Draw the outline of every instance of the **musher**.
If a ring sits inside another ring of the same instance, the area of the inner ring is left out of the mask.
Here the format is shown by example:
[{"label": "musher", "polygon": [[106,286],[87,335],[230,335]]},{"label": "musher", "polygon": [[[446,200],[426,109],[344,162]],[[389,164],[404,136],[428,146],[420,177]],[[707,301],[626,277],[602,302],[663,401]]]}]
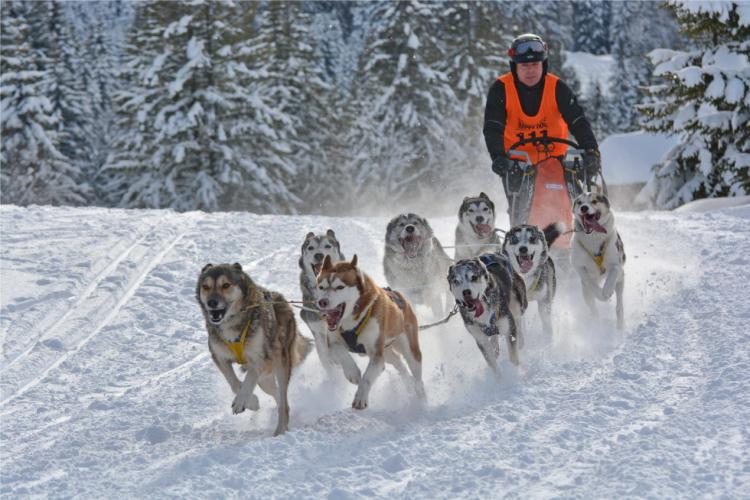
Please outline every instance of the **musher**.
[{"label": "musher", "polygon": [[[486,105],[483,131],[487,147],[492,160],[492,169],[502,180],[507,197],[508,193],[507,177],[524,174],[517,169],[511,169],[512,162],[507,156],[509,147],[522,139],[545,136],[567,139],[569,130],[584,151],[582,158],[583,174],[592,179],[601,173],[600,155],[596,138],[582,108],[570,88],[558,77],[548,72],[548,46],[540,36],[533,34],[523,34],[514,39],[508,52],[511,71],[497,78],[489,90]],[[515,148],[528,152],[532,165],[550,156],[564,157],[568,146],[560,143],[528,144]],[[519,221],[510,221],[513,225]]]}]

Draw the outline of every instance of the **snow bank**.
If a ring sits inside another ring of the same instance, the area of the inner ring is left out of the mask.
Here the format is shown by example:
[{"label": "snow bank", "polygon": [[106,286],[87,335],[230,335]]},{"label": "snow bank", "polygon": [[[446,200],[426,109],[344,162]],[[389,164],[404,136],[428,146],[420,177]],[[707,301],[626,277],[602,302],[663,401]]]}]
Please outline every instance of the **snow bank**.
[{"label": "snow bank", "polygon": [[720,198],[700,199],[685,204],[675,209],[674,212],[709,212],[729,208],[746,206],[750,206],[750,195],[742,196]]},{"label": "snow bank", "polygon": [[662,157],[677,144],[679,138],[643,131],[612,135],[606,138],[600,145],[600,149],[605,180],[612,185],[645,182],[652,176],[651,166],[661,161]]}]

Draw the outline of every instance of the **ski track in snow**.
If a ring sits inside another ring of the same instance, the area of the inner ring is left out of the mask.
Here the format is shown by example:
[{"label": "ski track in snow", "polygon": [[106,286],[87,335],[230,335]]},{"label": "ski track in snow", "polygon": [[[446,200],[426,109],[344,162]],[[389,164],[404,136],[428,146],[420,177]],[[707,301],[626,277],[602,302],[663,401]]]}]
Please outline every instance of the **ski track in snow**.
[{"label": "ski track in snow", "polygon": [[[355,390],[337,370],[329,380],[314,351],[294,374],[290,388],[291,432],[271,438],[276,412],[272,398],[258,392],[262,408],[255,414],[231,415],[231,393],[208,355],[202,316],[194,297],[196,277],[205,263],[240,262],[256,282],[294,299],[300,298],[297,259],[305,233],[334,228],[347,258],[358,255],[362,268],[383,285],[382,260],[386,219],[260,216],[248,214],[56,208],[0,207],[3,240],[0,320],[2,349],[0,421],[0,496],[102,496],[121,493],[134,497],[280,496],[343,498],[378,496],[447,498],[487,496],[536,497],[750,497],[748,354],[750,309],[748,298],[748,207],[696,214],[621,213],[616,220],[626,248],[626,331],[614,330],[614,304],[600,304],[601,320],[588,320],[575,283],[562,284],[555,310],[556,333],[551,341],[540,334],[535,304],[530,305],[521,370],[513,369],[503,351],[503,378],[493,379],[459,318],[420,334],[428,405],[418,405],[393,371],[387,368],[372,390],[370,409],[358,413],[349,407]],[[455,217],[429,220],[443,244],[452,245]],[[435,320],[419,306],[421,322]]]}]

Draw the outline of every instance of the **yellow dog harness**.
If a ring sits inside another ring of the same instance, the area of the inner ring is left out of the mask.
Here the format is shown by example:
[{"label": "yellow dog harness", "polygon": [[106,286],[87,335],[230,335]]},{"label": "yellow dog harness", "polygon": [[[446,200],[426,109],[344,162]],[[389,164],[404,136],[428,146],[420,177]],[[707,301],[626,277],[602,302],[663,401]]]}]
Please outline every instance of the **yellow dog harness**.
[{"label": "yellow dog harness", "polygon": [[592,259],[596,264],[600,271],[600,274],[605,274],[605,269],[603,263],[605,255],[606,247],[608,241],[606,239],[602,244],[597,254],[592,254],[584,245],[579,242],[580,245]]},{"label": "yellow dog harness", "polygon": [[237,341],[233,342],[228,342],[222,338],[225,344],[234,355],[238,363],[243,364],[247,363],[244,352],[244,347],[247,333],[249,330],[251,324],[251,320],[249,317],[243,329],[240,337]]}]

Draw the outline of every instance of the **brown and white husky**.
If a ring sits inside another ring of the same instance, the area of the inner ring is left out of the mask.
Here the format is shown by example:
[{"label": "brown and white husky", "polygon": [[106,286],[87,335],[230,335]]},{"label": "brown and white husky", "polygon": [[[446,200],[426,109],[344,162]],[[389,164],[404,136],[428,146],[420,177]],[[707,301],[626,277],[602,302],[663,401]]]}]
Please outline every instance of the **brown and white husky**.
[{"label": "brown and white husky", "polygon": [[[317,277],[317,304],[327,323],[331,354],[342,367],[347,379],[358,387],[351,407],[364,410],[368,405],[369,393],[375,381],[384,369],[385,363],[392,364],[403,377],[408,373],[402,361],[403,356],[411,373],[414,389],[419,398],[424,398],[421,363],[422,359],[418,338],[418,322],[410,304],[401,293],[378,287],[371,278],[357,267],[357,255],[349,262],[345,261],[334,263],[326,256],[321,270]],[[369,356],[369,364],[362,375],[350,352]]]}]

